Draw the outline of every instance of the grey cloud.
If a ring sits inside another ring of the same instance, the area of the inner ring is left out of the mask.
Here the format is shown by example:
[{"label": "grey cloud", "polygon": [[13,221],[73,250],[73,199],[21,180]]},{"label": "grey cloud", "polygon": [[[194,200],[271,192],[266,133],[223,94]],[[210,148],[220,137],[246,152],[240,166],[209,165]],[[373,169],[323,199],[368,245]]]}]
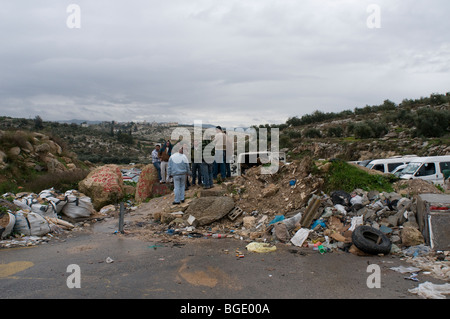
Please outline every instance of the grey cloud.
[{"label": "grey cloud", "polygon": [[275,0],[220,1],[202,0],[142,1],[73,1],[81,6],[81,29],[68,29],[66,25],[66,3],[41,0],[28,3],[8,2],[0,7],[0,68],[0,110],[4,115],[28,117],[40,114],[44,119],[59,120],[78,118],[108,120],[175,120],[186,123],[198,119],[208,122],[234,125],[284,122],[288,117],[312,112],[317,109],[324,111],[337,111],[381,103],[387,98],[399,102],[404,98],[413,98],[448,91],[450,60],[448,32],[450,25],[446,15],[450,6],[447,1],[439,0],[413,2],[380,0],[382,28],[373,30],[366,27],[368,0],[313,1]]}]

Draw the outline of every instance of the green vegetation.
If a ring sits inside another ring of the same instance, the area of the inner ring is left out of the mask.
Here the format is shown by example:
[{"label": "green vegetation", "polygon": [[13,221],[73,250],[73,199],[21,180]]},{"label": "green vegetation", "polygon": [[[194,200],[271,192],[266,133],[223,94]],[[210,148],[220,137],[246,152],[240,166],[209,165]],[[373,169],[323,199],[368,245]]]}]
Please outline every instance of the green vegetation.
[{"label": "green vegetation", "polygon": [[[450,134],[450,111],[449,107],[450,99],[450,92],[444,94],[431,94],[430,97],[421,97],[420,99],[412,100],[405,99],[398,105],[389,100],[385,100],[381,105],[367,106],[350,110],[346,110],[338,113],[330,112],[315,111],[311,114],[307,114],[300,117],[297,116],[291,117],[287,120],[285,125],[278,126],[284,135],[285,131],[287,137],[282,139],[283,144],[288,145],[287,138],[294,138],[291,136],[292,128],[296,128],[299,135],[295,138],[302,136],[308,138],[346,137],[353,136],[357,139],[381,138],[389,132],[389,123],[404,127],[399,130],[402,132],[411,130],[411,137],[442,137]],[[327,122],[352,119],[339,126],[333,126],[325,128],[323,132],[313,126]],[[300,133],[299,127],[304,127],[304,131]],[[258,126],[267,128],[268,124]],[[397,133],[399,129],[400,128],[396,128]]]},{"label": "green vegetation", "polygon": [[82,180],[87,176],[89,171],[80,169],[75,170],[51,173],[46,173],[38,176],[28,182],[24,185],[23,190],[32,192],[37,193],[45,189],[53,188],[61,192],[73,189],[78,189],[78,183]]},{"label": "green vegetation", "polygon": [[332,161],[329,169],[323,176],[325,181],[324,190],[327,193],[337,190],[343,190],[349,193],[358,188],[368,191],[372,190],[392,192],[393,190],[392,183],[396,180],[394,177],[375,174],[373,175],[368,173],[363,170],[356,167],[343,161]]}]

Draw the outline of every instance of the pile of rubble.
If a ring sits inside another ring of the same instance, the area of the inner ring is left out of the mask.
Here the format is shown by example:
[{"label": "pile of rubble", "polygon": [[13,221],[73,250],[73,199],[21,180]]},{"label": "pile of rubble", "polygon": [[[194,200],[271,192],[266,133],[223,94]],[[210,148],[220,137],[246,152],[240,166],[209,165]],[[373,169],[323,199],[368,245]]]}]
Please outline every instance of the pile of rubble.
[{"label": "pile of rubble", "polygon": [[[219,238],[227,237],[245,240],[252,240],[268,242],[280,242],[289,243],[297,246],[316,247],[322,245],[326,252],[336,249],[349,250],[352,245],[352,233],[357,226],[365,225],[379,231],[388,237],[392,245],[394,252],[400,246],[411,246],[423,244],[424,240],[415,218],[415,202],[411,199],[403,197],[395,193],[380,193],[376,191],[367,192],[359,189],[350,194],[343,191],[333,192],[330,196],[326,194],[312,195],[304,206],[299,209],[283,214],[274,214],[255,210],[247,211],[235,206],[231,194],[226,193],[218,188],[214,193],[198,191],[195,193],[201,197],[190,198],[181,206],[166,206],[149,215],[160,227],[158,234],[165,232],[170,235],[176,234],[187,237],[212,237],[219,234]],[[308,233],[302,242],[297,241],[295,236],[301,230]],[[168,203],[171,198],[161,198],[159,202]],[[157,207],[153,199],[151,205]],[[169,229],[173,230],[167,233]]]},{"label": "pile of rubble", "polygon": [[[171,240],[175,234],[182,238],[225,238],[234,238],[242,240],[272,243],[280,242],[300,247],[308,247],[323,253],[339,250],[361,255],[374,254],[402,253],[402,249],[423,245],[425,241],[416,219],[417,205],[415,195],[422,193],[441,193],[433,184],[420,180],[402,181],[394,184],[394,192],[365,191],[357,188],[351,193],[339,190],[326,194],[319,190],[324,182],[319,174],[311,174],[311,160],[306,160],[281,166],[277,174],[271,175],[259,174],[261,167],[253,167],[243,175],[208,190],[192,189],[186,193],[187,199],[183,205],[171,206],[173,194],[153,200],[139,208],[146,213],[148,223],[139,222],[139,234],[148,234],[148,229],[154,235],[162,236],[166,240]],[[319,170],[326,171],[329,164],[324,164]],[[373,238],[379,242],[372,246]]]},{"label": "pile of rubble", "polygon": [[[276,174],[261,174],[261,167],[257,166],[248,169],[244,175],[236,177],[232,183],[226,184],[228,191],[232,193],[237,205],[245,211],[256,211],[267,214],[281,214],[290,212],[299,209],[304,206],[310,195],[320,190],[325,181],[322,178],[316,175],[311,174],[313,163],[309,157],[303,160],[281,165]],[[329,163],[318,168],[325,171],[331,164]]]}]

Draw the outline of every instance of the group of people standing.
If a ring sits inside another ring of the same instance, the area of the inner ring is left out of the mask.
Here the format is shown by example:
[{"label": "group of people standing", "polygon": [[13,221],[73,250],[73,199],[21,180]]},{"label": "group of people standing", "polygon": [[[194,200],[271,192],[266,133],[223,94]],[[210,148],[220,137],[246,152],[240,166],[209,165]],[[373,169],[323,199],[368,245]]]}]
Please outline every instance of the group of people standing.
[{"label": "group of people standing", "polygon": [[[178,150],[172,154],[173,147],[169,139],[162,146],[157,144],[152,152],[152,162],[158,173],[159,183],[169,183],[173,182],[175,198],[173,204],[179,204],[184,202],[184,197],[185,191],[191,184],[188,177],[192,175],[192,185],[202,185],[205,190],[213,187],[213,180],[217,179],[219,172],[223,180],[231,175],[229,160],[226,155],[226,147],[231,147],[224,132],[220,126],[216,126],[216,134],[213,141],[214,143],[214,161],[208,160],[203,156],[203,151],[210,141],[201,141],[195,140],[190,150],[185,143]],[[201,154],[201,161],[194,155]]]}]

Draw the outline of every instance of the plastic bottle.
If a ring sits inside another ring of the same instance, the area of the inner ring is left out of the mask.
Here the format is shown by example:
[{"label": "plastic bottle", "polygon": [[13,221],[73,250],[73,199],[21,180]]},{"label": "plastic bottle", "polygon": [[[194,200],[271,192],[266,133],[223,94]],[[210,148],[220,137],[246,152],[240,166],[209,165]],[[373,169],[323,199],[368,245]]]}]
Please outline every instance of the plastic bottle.
[{"label": "plastic bottle", "polygon": [[213,233],[212,238],[224,238],[227,236],[223,234],[214,234]]},{"label": "plastic bottle", "polygon": [[326,252],[326,248],[322,245],[318,246],[318,249],[319,253],[324,254]]}]

